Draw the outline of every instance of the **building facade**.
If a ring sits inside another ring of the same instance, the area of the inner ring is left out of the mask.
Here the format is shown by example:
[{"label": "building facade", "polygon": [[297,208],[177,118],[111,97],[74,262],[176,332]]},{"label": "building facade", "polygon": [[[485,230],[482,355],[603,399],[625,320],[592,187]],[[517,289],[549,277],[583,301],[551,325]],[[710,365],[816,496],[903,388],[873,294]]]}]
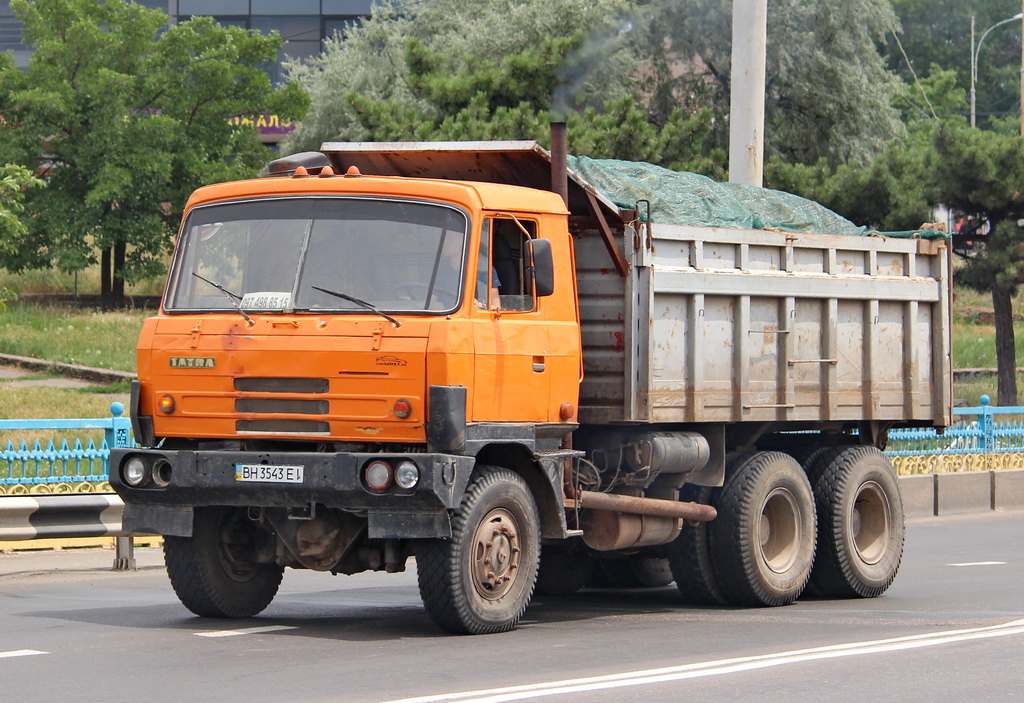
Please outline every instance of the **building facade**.
[{"label": "building facade", "polygon": [[[183,21],[193,16],[211,16],[222,24],[253,29],[266,33],[276,30],[286,41],[270,73],[273,81],[279,84],[283,79],[281,64],[285,56],[293,58],[307,58],[321,54],[323,47],[323,41],[345,26],[369,14],[372,0],[134,0],[139,4],[166,12],[174,23]],[[0,0],[0,51],[11,51],[18,67],[26,67],[32,49],[22,43],[22,26],[10,9],[10,0]]]}]

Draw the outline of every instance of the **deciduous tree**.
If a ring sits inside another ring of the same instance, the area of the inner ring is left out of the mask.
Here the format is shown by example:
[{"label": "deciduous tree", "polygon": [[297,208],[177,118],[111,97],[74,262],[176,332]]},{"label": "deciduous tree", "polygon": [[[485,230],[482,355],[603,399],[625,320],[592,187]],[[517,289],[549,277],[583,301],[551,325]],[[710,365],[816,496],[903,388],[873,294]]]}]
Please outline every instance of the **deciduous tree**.
[{"label": "deciduous tree", "polygon": [[[955,106],[935,107],[939,116],[951,114],[968,115],[971,59],[971,17],[975,18],[975,43],[979,41],[986,30],[1001,21],[1021,12],[1021,0],[891,0],[900,22],[899,39],[902,49],[891,35],[886,40],[886,65],[912,86],[915,72],[919,78],[929,74],[933,65],[954,73],[957,86],[963,91],[964,99]],[[987,125],[990,119],[1018,115],[1019,89],[1019,73],[1021,65],[1021,26],[1018,21],[998,27],[985,39],[978,61],[977,110],[979,125]]]},{"label": "deciduous tree", "polygon": [[[889,0],[780,0],[769,4],[767,19],[767,42],[765,152],[789,162],[812,163],[823,157],[833,166],[850,160],[864,161],[880,151],[892,139],[902,134],[902,125],[891,103],[899,85],[894,75],[887,71],[876,47],[898,25]],[[649,64],[662,66],[661,77],[652,79],[661,105],[711,106],[715,114],[716,144],[728,144],[732,31],[732,0],[681,0],[649,4],[651,40],[644,45]]]},{"label": "deciduous tree", "polygon": [[0,255],[0,265],[14,271],[51,267],[74,272],[100,261],[105,301],[120,304],[125,283],[162,271],[174,229],[189,191],[204,183],[255,174],[268,157],[253,128],[229,124],[228,118],[251,112],[271,112],[297,119],[306,105],[304,95],[293,86],[274,92],[262,67],[274,59],[281,39],[199,18],[168,27],[166,14],[123,0],[12,0],[11,7],[25,26],[25,42],[36,49],[23,73],[8,65],[0,70],[0,86],[6,87],[6,103],[0,110],[17,128],[9,130],[9,148],[18,153],[20,162],[43,174],[47,185],[27,196],[28,231],[6,237]]}]

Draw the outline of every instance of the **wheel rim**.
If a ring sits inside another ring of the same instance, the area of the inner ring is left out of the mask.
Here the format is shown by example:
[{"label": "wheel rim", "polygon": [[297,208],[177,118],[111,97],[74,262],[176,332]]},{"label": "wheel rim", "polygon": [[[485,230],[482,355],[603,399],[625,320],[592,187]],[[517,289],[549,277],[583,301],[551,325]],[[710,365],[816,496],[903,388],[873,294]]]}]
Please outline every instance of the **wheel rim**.
[{"label": "wheel rim", "polygon": [[489,512],[477,527],[474,537],[472,570],[474,587],[479,595],[486,600],[498,600],[507,594],[514,586],[520,558],[519,525],[514,515],[504,508],[498,508]]},{"label": "wheel rim", "polygon": [[758,543],[763,563],[773,572],[782,574],[791,568],[798,558],[801,532],[797,503],[792,493],[784,488],[777,488],[770,492],[763,503],[758,524]]},{"label": "wheel rim", "polygon": [[869,481],[861,485],[854,500],[854,506],[850,516],[851,523],[849,531],[853,538],[854,547],[860,559],[868,564],[877,564],[887,552],[891,525],[891,509],[885,492],[877,482]]}]

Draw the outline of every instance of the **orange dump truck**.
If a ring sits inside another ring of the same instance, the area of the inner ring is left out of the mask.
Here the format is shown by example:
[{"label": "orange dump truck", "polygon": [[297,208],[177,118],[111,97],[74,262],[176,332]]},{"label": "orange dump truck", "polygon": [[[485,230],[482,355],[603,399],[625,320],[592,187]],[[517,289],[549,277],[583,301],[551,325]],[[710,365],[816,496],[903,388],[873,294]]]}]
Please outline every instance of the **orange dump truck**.
[{"label": "orange dump truck", "polygon": [[112,450],[110,481],[125,502],[124,529],[164,536],[165,561],[173,588],[186,608],[203,617],[249,617],[262,611],[275,596],[286,566],[348,575],[365,570],[402,571],[414,556],[421,598],[431,619],[449,632],[486,633],[512,629],[536,592],[567,593],[591,585],[676,585],[689,602],[760,606],[787,605],[808,588],[824,598],[872,597],[884,593],[896,575],[904,548],[903,510],[896,477],[881,449],[892,426],[946,426],[950,416],[949,260],[947,243],[919,238],[864,237],[661,223],[648,200],[618,205],[565,162],[531,142],[416,144],[344,143],[274,161],[268,177],[202,187],[188,201],[160,311],[142,328],[131,412],[137,448]]}]

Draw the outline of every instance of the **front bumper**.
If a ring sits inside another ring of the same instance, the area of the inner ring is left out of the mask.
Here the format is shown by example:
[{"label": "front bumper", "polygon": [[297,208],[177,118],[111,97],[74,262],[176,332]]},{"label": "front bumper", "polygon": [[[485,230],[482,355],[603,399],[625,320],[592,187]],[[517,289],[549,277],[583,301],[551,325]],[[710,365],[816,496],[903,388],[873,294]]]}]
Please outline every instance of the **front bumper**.
[{"label": "front bumper", "polygon": [[[389,454],[351,453],[203,451],[147,449],[111,449],[109,482],[126,504],[122,527],[128,532],[190,536],[193,507],[213,505],[304,509],[314,505],[367,515],[370,538],[442,537],[451,535],[446,511],[458,507],[475,463],[472,457],[435,453]],[[370,489],[362,479],[364,465],[377,458],[396,463],[404,459],[414,461],[420,470],[419,482],[410,490],[393,484],[381,492]],[[285,483],[237,480],[237,465],[303,466],[302,481]],[[127,485],[123,478],[124,464],[135,456],[144,460],[151,475],[139,488]]]}]

